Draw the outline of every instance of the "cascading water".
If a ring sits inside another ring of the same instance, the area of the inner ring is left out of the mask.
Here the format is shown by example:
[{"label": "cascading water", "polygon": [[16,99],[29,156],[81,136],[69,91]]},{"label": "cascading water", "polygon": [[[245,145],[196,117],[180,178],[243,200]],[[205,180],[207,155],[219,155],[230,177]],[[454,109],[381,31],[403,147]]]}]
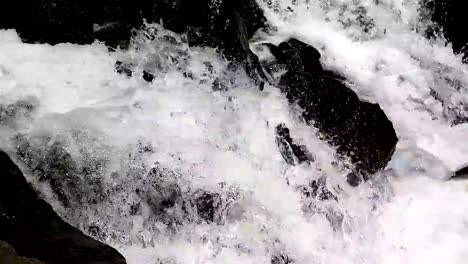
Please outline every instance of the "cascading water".
[{"label": "cascading water", "polygon": [[[425,10],[416,0],[356,1],[260,1],[272,28],[268,33],[258,31],[250,48],[259,54],[262,41],[278,43],[292,36],[318,47],[324,65],[343,74],[361,98],[381,105],[393,123],[400,139],[395,154],[386,169],[355,189],[346,183],[347,168],[338,164],[334,149],[319,139],[316,129],[304,125],[278,88],[267,85],[261,92],[242,69],[235,68],[212,49],[188,47],[182,37],[151,23],[136,34],[128,50],[109,51],[100,43],[82,46],[69,44],[23,44],[13,30],[0,31],[0,147],[16,154],[27,176],[64,218],[88,234],[119,249],[130,263],[383,263],[465,263],[468,258],[468,188],[464,181],[443,181],[468,161],[468,126],[458,122],[467,116],[468,92],[468,68],[441,39],[427,40],[423,35],[430,22],[425,20]],[[295,166],[288,165],[283,159],[275,141],[275,126],[284,122],[296,140],[310,150],[314,161]],[[134,71],[132,78],[115,72],[116,60]],[[151,83],[145,82],[141,77],[148,72],[155,77]]]}]

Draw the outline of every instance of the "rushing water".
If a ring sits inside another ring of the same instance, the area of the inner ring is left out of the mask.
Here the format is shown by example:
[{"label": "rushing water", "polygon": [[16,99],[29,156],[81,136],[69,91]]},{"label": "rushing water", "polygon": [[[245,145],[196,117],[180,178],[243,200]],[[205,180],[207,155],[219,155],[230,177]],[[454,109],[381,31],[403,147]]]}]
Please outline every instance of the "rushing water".
[{"label": "rushing water", "polygon": [[[176,263],[368,263],[372,264],[391,263],[466,263],[468,258],[468,184],[463,181],[444,181],[468,161],[468,125],[457,123],[465,117],[468,103],[468,68],[441,38],[429,40],[423,34],[430,25],[425,10],[416,0],[294,1],[265,1],[261,3],[274,31],[258,32],[250,47],[261,55],[260,44],[266,41],[276,43],[294,36],[318,48],[324,65],[343,74],[362,99],[379,103],[392,121],[400,140],[388,168],[355,189],[346,183],[347,168],[337,165],[334,149],[318,139],[316,130],[303,124],[278,88],[268,85],[261,92],[241,69],[234,69],[211,48],[188,48],[181,36],[165,31],[157,25],[149,25],[136,36],[129,50],[110,52],[100,43],[85,46],[61,44],[55,46],[23,44],[14,30],[0,31],[0,146],[16,154],[28,177],[62,216],[88,234],[118,248],[131,264]],[[292,136],[312,152],[315,161],[293,167],[285,163],[275,143],[275,125],[285,123],[291,130]],[[305,194],[313,191],[313,180],[323,182],[336,199],[321,200]],[[116,60],[132,66],[134,77],[115,73]],[[50,178],[63,182],[64,195],[51,192]],[[148,84],[141,77],[144,71],[155,74],[154,82]],[[44,171],[52,171],[52,175],[44,176]]]}]

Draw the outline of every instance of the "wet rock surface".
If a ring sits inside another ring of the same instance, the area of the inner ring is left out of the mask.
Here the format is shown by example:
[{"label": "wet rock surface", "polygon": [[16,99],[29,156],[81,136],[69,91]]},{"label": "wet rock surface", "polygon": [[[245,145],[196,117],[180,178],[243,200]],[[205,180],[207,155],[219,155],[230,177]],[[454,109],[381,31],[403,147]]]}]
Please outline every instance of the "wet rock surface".
[{"label": "wet rock surface", "polygon": [[467,166],[465,167],[464,167],[455,172],[455,176],[454,174],[453,178],[458,179],[468,179],[468,166]]},{"label": "wet rock surface", "polygon": [[[0,151],[0,166],[1,170],[0,177],[0,240],[6,242],[13,247],[18,255],[28,258],[33,258],[45,263],[58,264],[66,263],[85,264],[121,264],[126,263],[124,258],[114,249],[87,236],[61,219],[54,211],[51,206],[39,197],[36,192],[26,180],[20,170],[4,152]],[[12,262],[16,263],[36,263],[34,262]],[[8,254],[12,254],[11,248]]]},{"label": "wet rock surface", "polygon": [[228,1],[217,1],[201,0],[197,1],[181,0],[172,1],[158,0],[145,0],[136,2],[103,0],[95,1],[82,1],[62,0],[44,1],[40,0],[28,1],[21,0],[8,3],[0,9],[0,28],[15,28],[24,41],[32,43],[36,42],[53,44],[69,42],[79,44],[88,44],[97,39],[104,42],[111,47],[121,46],[125,48],[128,44],[132,35],[132,30],[141,28],[144,20],[149,23],[161,23],[166,29],[179,33],[186,33],[188,42],[192,46],[205,46],[218,48],[227,59],[241,64],[256,82],[263,87],[263,73],[256,57],[249,49],[248,41],[258,29],[265,26],[265,20],[263,12],[254,0]]},{"label": "wet rock surface", "polygon": [[5,264],[39,264],[43,263],[35,259],[27,258],[19,256],[17,254],[13,247],[7,243],[3,241],[0,241],[0,263]]},{"label": "wet rock surface", "polygon": [[104,199],[104,195],[100,175],[97,173],[103,165],[104,161],[98,160],[80,167],[60,141],[53,142],[46,148],[36,148],[30,144],[28,140],[21,135],[17,135],[14,139],[17,149],[17,157],[30,169],[33,176],[37,179],[39,183],[46,183],[59,203],[66,208],[81,208],[83,204],[96,204]]},{"label": "wet rock surface", "polygon": [[453,0],[449,1],[445,0],[431,0],[426,2],[426,6],[432,11],[431,20],[438,25],[434,27],[430,27],[427,33],[429,37],[435,36],[441,34],[452,44],[453,50],[457,53],[462,53],[466,61],[468,54],[467,43],[468,45],[468,34],[465,26],[468,22],[468,18],[465,13],[465,2],[461,0]]},{"label": "wet rock surface", "polygon": [[[44,193],[48,193],[47,199],[52,199],[56,210],[63,214],[66,220],[79,228],[86,234],[100,241],[117,241],[123,244],[129,237],[121,236],[133,226],[135,219],[144,218],[143,227],[153,230],[156,224],[165,226],[168,232],[175,232],[185,224],[207,224],[222,225],[225,221],[229,204],[236,199],[236,189],[228,190],[220,185],[220,189],[206,190],[202,188],[190,186],[176,169],[157,162],[150,167],[145,166],[143,160],[154,151],[150,145],[139,143],[135,152],[129,152],[129,164],[124,165],[125,169],[110,173],[109,177],[114,180],[112,185],[103,183],[102,171],[106,162],[90,153],[74,156],[68,151],[70,142],[55,140],[49,138],[29,139],[17,135],[15,142],[17,157],[30,172],[34,181],[34,185]],[[137,235],[131,237],[132,242],[148,245],[148,241],[143,239]],[[94,218],[97,214],[105,217]],[[154,237],[159,235],[155,230]]]},{"label": "wet rock surface", "polygon": [[286,163],[290,165],[295,165],[303,163],[307,161],[313,161],[314,159],[312,155],[304,145],[299,145],[294,142],[290,135],[290,130],[284,124],[280,124],[276,126],[276,141],[278,148]]},{"label": "wet rock surface", "polygon": [[342,155],[350,158],[358,172],[367,175],[372,174],[385,167],[393,152],[398,139],[392,124],[379,105],[360,100],[356,93],[345,84],[345,79],[335,72],[323,69],[319,59],[321,54],[314,48],[296,39],[291,39],[276,46],[268,43],[271,52],[278,62],[286,67],[287,72],[281,76],[278,85],[291,103],[295,103],[303,110],[302,116],[307,123],[318,128],[328,142],[337,147],[338,152]]}]

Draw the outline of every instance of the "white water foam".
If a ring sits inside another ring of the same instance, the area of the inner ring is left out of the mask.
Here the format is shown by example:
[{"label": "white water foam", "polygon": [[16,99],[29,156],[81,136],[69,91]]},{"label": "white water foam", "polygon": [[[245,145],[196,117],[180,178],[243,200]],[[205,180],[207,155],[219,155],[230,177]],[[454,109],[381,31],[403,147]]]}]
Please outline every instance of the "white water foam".
[{"label": "white water foam", "polygon": [[468,131],[467,125],[453,126],[446,125],[454,116],[454,108],[457,113],[466,115],[466,103],[468,99],[468,67],[463,64],[461,55],[454,55],[450,46],[440,39],[429,41],[422,35],[428,24],[421,15],[424,9],[419,0],[405,1],[303,1],[285,1],[264,1],[267,19],[278,28],[278,33],[272,36],[262,36],[260,43],[265,40],[277,42],[290,37],[296,37],[320,49],[323,56],[322,61],[326,66],[344,74],[352,84],[351,86],[362,99],[379,103],[394,124],[400,139],[399,151],[410,151],[416,147],[420,153],[425,151],[429,159],[435,158],[449,171],[441,174],[436,173],[432,176],[445,179],[454,171],[467,164],[468,146],[459,142],[465,142]]},{"label": "white water foam", "polygon": [[[32,173],[27,177],[41,188],[60,214],[90,235],[89,226],[97,226],[104,234],[98,238],[118,248],[131,264],[176,263],[270,263],[273,256],[287,256],[296,263],[465,263],[468,258],[468,227],[467,184],[462,181],[440,181],[468,160],[467,125],[450,126],[453,115],[446,106],[466,101],[466,67],[452,51],[437,41],[429,42],[417,31],[425,26],[418,17],[418,5],[409,1],[355,1],[342,12],[344,1],[312,1],[296,5],[284,0],[265,8],[267,17],[279,30],[272,36],[260,35],[257,39],[278,42],[293,35],[321,49],[324,65],[344,74],[361,97],[380,104],[392,120],[400,138],[398,148],[386,171],[368,183],[352,189],[344,182],[346,170],[335,166],[334,150],[316,137],[315,130],[302,124],[277,88],[269,86],[260,92],[242,71],[229,69],[228,64],[211,49],[189,48],[182,43],[171,45],[163,35],[180,38],[151,24],[144,33],[156,36],[154,40],[139,37],[129,51],[110,52],[100,43],[84,46],[64,44],[54,46],[23,44],[13,30],[0,32],[0,106],[18,107],[23,100],[33,110],[2,117],[0,127],[1,147],[14,151],[18,132],[38,152],[51,148],[57,143],[71,155],[78,168],[96,167],[85,182],[98,178],[105,197],[96,202],[82,202],[72,208],[64,207]],[[215,223],[200,222],[195,212],[185,215],[178,211],[165,212],[166,218],[155,216],[150,203],[138,195],[136,189],[151,191],[159,185],[169,189],[176,184],[183,199],[188,199],[200,189],[220,194],[220,212]],[[287,124],[293,137],[308,147],[316,158],[311,164],[292,167],[284,162],[276,146],[274,128],[280,121]],[[327,185],[339,200],[320,201],[302,196],[298,188],[325,176]],[[366,33],[355,23],[357,6],[363,6],[376,25]],[[133,65],[136,74],[130,78],[114,72],[116,59]],[[155,80],[150,85],[139,77],[143,69],[155,73]],[[137,201],[142,207],[138,214],[129,213]],[[161,171],[154,180],[148,172],[155,167]],[[212,90],[215,79],[227,89]],[[434,89],[440,96],[436,101],[428,88]]]}]

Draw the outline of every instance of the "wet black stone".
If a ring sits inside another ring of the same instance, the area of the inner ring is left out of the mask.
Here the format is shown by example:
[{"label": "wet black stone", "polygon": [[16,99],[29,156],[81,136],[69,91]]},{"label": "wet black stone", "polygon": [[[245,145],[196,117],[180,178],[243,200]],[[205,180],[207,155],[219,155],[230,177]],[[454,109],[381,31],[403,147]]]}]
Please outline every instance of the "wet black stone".
[{"label": "wet black stone", "polygon": [[307,161],[313,161],[313,158],[305,146],[295,144],[291,138],[289,129],[283,124],[279,124],[276,128],[276,142],[279,150],[283,158],[286,162],[291,165],[295,165],[303,163]]},{"label": "wet black stone", "polygon": [[326,183],[326,178],[323,177],[319,179],[311,181],[308,186],[301,186],[299,189],[303,195],[307,198],[313,198],[320,201],[333,200],[337,201],[339,199],[327,188]]},{"label": "wet black stone", "polygon": [[220,198],[219,194],[215,193],[212,193],[204,191],[200,191],[194,194],[194,202],[197,213],[199,217],[209,223],[214,222],[215,220],[217,209],[219,208],[220,204]]},{"label": "wet black stone", "polygon": [[190,72],[184,72],[183,75],[185,78],[192,79],[193,81],[193,74]]},{"label": "wet black stone", "polygon": [[54,211],[50,205],[40,198],[24,177],[21,171],[5,153],[0,150],[0,240],[5,241],[15,249],[18,255],[39,260],[49,264],[61,264],[65,263],[76,264],[122,264],[126,261],[116,250],[85,235],[80,231],[62,220]]},{"label": "wet black stone", "polygon": [[175,199],[173,199],[169,198],[169,199],[162,200],[160,203],[160,206],[165,209],[172,208],[174,205],[175,207]]},{"label": "wet black stone", "polygon": [[44,148],[36,148],[30,145],[27,139],[18,134],[14,139],[17,152],[17,156],[23,163],[40,182],[45,184],[49,184],[53,194],[62,205],[67,208],[79,208],[86,204],[96,204],[102,201],[105,197],[99,175],[103,164],[98,160],[79,166],[75,161],[62,143],[58,141],[52,142],[46,140],[48,146]]},{"label": "wet black stone", "polygon": [[347,175],[346,180],[348,183],[349,184],[354,187],[358,186],[362,181],[361,177],[356,173],[352,172]]},{"label": "wet black stone", "polygon": [[76,166],[69,153],[67,152],[57,144],[54,144],[48,152],[45,159],[37,166],[35,170],[39,177],[40,181],[48,181],[53,192],[62,204],[66,207],[70,207],[73,199],[67,191],[69,190],[76,194],[77,201],[81,201],[83,195],[79,190],[77,184],[80,180],[75,173],[76,169]]},{"label": "wet black stone", "polygon": [[212,82],[212,88],[214,91],[218,91],[227,90],[226,84],[223,82],[219,80],[221,79],[217,78]]},{"label": "wet black stone", "polygon": [[454,174],[453,178],[460,178],[467,179],[468,177],[468,166],[467,166],[463,168],[462,168],[455,172],[455,176]]},{"label": "wet black stone", "polygon": [[323,69],[319,60],[319,52],[309,45],[295,39],[291,39],[276,46],[269,44],[270,50],[279,63],[287,66],[288,71],[279,79],[279,86],[290,102],[298,105],[303,111],[302,116],[307,123],[318,128],[328,142],[335,146],[340,154],[351,159],[357,171],[366,175],[372,174],[385,167],[393,152],[398,139],[392,124],[378,104],[361,101],[356,93],[344,84],[344,78],[335,72]]},{"label": "wet black stone", "polygon": [[152,82],[154,79],[154,75],[150,73],[146,72],[148,71],[143,71],[143,73],[142,78],[147,82]]},{"label": "wet black stone", "polygon": [[332,192],[327,189],[325,182],[322,177],[321,179],[320,179],[316,181],[311,181],[310,185],[309,185],[312,191],[311,196],[321,201],[328,200],[337,200],[337,198]]}]

